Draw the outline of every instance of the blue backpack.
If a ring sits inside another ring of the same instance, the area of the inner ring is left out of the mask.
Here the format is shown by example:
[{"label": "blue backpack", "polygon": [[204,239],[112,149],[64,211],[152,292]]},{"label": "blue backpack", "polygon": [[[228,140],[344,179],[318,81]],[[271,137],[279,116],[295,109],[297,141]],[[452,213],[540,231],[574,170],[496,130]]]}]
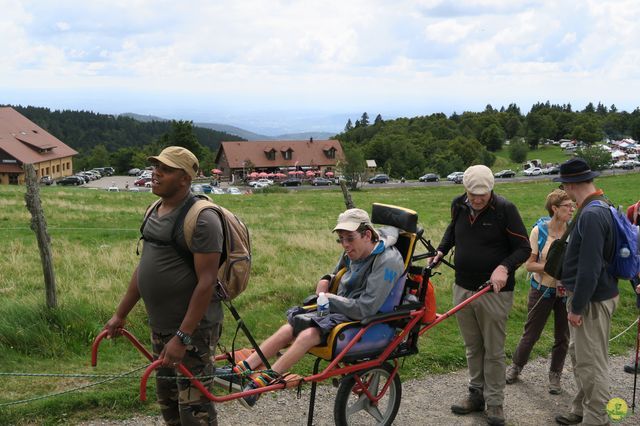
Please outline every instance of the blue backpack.
[{"label": "blue backpack", "polygon": [[638,226],[632,224],[627,217],[610,204],[600,200],[591,201],[590,205],[599,205],[608,207],[613,219],[612,221],[614,230],[614,248],[612,257],[609,263],[608,272],[618,279],[632,279],[640,273],[640,255],[638,252],[638,241],[639,235]]}]

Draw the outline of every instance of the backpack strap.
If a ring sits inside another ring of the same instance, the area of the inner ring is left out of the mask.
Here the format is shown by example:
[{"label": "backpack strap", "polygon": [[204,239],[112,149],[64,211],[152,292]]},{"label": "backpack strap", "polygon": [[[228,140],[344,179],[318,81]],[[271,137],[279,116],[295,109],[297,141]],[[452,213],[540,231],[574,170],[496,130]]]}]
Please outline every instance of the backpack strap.
[{"label": "backpack strap", "polygon": [[542,252],[548,238],[548,228],[549,218],[540,218],[537,223],[538,231],[538,260],[540,259]]}]

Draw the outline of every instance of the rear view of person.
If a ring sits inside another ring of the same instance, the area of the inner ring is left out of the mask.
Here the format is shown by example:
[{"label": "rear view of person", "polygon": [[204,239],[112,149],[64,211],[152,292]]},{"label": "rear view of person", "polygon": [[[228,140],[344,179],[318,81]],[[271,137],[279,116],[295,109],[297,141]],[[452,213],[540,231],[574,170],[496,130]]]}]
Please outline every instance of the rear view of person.
[{"label": "rear view of person", "polygon": [[561,377],[569,342],[569,332],[565,302],[560,285],[555,279],[544,272],[547,253],[552,242],[560,238],[565,232],[567,228],[567,222],[571,219],[575,206],[564,190],[556,189],[546,196],[545,207],[549,214],[550,218],[541,218],[533,228],[530,234],[530,243],[533,251],[525,264],[527,271],[531,273],[528,303],[528,315],[523,334],[513,355],[513,363],[506,372],[506,383],[511,384],[515,382],[528,360],[533,347],[538,340],[552,311],[554,315],[554,344],[552,349],[549,373],[549,393],[554,394],[561,394]]}]

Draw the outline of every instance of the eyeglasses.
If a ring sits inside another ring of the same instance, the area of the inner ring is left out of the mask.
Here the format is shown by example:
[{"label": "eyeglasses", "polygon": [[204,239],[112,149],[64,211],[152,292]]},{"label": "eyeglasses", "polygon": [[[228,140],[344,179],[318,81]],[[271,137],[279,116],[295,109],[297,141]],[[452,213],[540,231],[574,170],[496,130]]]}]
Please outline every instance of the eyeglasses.
[{"label": "eyeglasses", "polygon": [[336,241],[338,244],[351,243],[358,238],[358,235],[349,235],[351,236],[337,238]]},{"label": "eyeglasses", "polygon": [[575,208],[575,204],[573,203],[561,203],[563,204],[559,204],[558,207],[567,207],[571,209]]}]

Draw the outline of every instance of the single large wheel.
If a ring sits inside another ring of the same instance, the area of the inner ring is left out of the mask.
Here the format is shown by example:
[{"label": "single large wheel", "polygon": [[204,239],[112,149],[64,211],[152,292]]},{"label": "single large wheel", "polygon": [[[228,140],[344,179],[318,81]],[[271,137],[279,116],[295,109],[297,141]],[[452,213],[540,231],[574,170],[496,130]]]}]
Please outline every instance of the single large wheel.
[{"label": "single large wheel", "polygon": [[[397,414],[400,404],[402,391],[400,378],[397,373],[387,387],[385,393],[381,395],[390,378],[394,367],[387,362],[380,366],[361,372],[355,373],[346,377],[342,380],[337,393],[334,408],[334,416],[335,424],[339,426],[354,425],[391,425]],[[370,399],[365,388],[374,399],[379,398],[377,402]],[[360,384],[356,379],[357,374],[360,379]]]}]

